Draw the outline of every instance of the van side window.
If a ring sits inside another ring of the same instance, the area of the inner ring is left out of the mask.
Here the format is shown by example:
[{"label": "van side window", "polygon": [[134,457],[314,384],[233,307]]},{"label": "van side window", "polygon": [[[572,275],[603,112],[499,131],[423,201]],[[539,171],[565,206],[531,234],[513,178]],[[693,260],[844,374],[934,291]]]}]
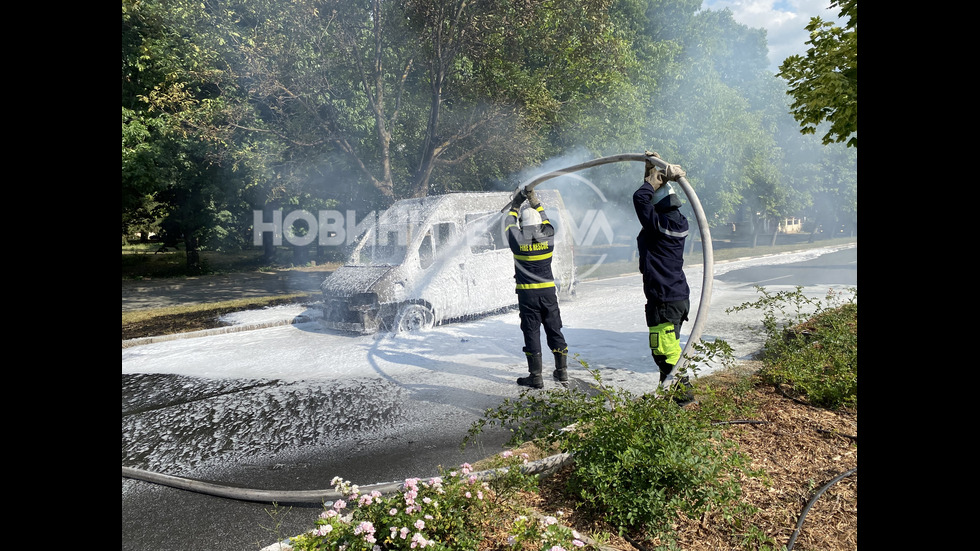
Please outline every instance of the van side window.
[{"label": "van side window", "polygon": [[451,222],[434,224],[428,229],[419,246],[419,259],[421,268],[428,268],[434,261],[437,256],[443,254],[447,253],[447,249],[451,247],[456,235],[456,225]]},{"label": "van side window", "polygon": [[500,230],[500,218],[496,212],[466,214],[467,242],[473,255],[501,249],[509,249]]}]

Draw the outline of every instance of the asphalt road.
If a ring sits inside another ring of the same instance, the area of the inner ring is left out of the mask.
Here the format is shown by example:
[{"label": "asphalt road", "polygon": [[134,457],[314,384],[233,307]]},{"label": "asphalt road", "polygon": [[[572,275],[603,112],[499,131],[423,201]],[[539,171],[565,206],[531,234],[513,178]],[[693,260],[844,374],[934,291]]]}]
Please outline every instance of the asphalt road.
[{"label": "asphalt road", "polygon": [[[393,385],[383,377],[317,383],[243,379],[216,379],[147,373],[123,375],[123,465],[237,487],[284,490],[324,489],[335,473],[363,485],[434,474],[436,465],[451,467],[496,453],[507,436],[503,431],[486,433],[482,440],[460,451],[458,427],[500,398],[494,393],[472,392],[453,380],[413,385]],[[321,505],[304,503],[263,503],[239,501],[122,478],[122,550],[127,551],[161,551],[199,549],[255,551],[311,528]],[[764,261],[716,274],[712,313],[752,295],[754,286],[792,286],[857,285],[857,258],[856,246],[800,262]],[[272,275],[230,282],[231,289],[214,281],[188,281],[168,288],[124,283],[123,303],[133,305],[220,297],[240,298],[243,293],[274,294],[316,290],[321,274],[295,277]],[[744,350],[758,345],[741,320],[714,316],[702,338],[722,337]],[[220,353],[207,339],[189,339],[197,356]],[[139,426],[152,420],[162,426],[181,426],[181,431],[160,431],[155,437]],[[405,404],[427,404],[426,419],[400,419],[419,414]],[[332,433],[356,434],[359,429],[372,434],[371,438],[334,438]],[[322,444],[311,448],[295,445],[315,434]],[[479,334],[483,326],[461,324],[459,330]],[[309,413],[348,412],[342,420]],[[360,411],[384,412],[384,419],[354,414]],[[233,449],[237,453],[234,462],[225,459]],[[595,333],[608,340],[616,335]],[[384,349],[375,358],[385,358]]]}]

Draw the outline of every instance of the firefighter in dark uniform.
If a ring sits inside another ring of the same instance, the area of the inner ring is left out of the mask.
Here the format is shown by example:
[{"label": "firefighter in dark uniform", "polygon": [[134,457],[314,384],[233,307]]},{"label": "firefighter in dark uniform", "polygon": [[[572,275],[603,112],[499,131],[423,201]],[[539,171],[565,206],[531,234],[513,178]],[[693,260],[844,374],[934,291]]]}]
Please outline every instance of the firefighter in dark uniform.
[{"label": "firefighter in dark uniform", "polygon": [[[654,360],[660,371],[660,383],[664,382],[680,358],[682,351],[680,344],[681,324],[688,319],[690,290],[683,269],[683,253],[689,230],[688,220],[679,210],[682,203],[669,182],[686,174],[678,165],[668,165],[667,171],[660,171],[654,164],[647,162],[643,184],[633,193],[633,204],[642,228],[637,237],[639,268],[643,278],[643,287],[646,300],[645,315],[649,333],[649,344]],[[689,387],[687,379],[682,377],[681,383]],[[657,156],[648,151],[647,156]]]},{"label": "firefighter in dark uniform", "polygon": [[[542,351],[540,339],[540,328],[544,327],[547,343],[555,358],[554,378],[562,382],[567,381],[567,344],[561,331],[562,325],[554,278],[552,271],[552,258],[555,247],[555,229],[533,191],[521,191],[515,196],[508,214],[504,220],[504,228],[509,245],[514,255],[516,290],[524,342],[523,350],[527,358],[529,376],[516,379],[519,385],[543,389],[542,366]],[[519,210],[526,197],[528,204],[523,210]]]}]

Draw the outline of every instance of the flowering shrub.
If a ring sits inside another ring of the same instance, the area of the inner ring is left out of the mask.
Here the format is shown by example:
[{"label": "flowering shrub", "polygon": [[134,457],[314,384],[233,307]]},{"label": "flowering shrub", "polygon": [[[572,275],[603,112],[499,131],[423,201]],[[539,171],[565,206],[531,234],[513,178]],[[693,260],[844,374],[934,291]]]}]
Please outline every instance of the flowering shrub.
[{"label": "flowering shrub", "polygon": [[581,535],[576,531],[560,524],[557,518],[553,516],[547,516],[537,520],[522,515],[515,520],[513,525],[512,534],[507,540],[512,549],[527,549],[528,547],[542,551],[567,551],[586,547]]},{"label": "flowering shrub", "polygon": [[[522,473],[518,467],[527,461],[527,455],[501,454],[502,475],[490,482],[478,480],[469,464],[464,463],[459,470],[425,480],[417,478],[406,479],[400,493],[386,496],[376,492],[362,493],[358,487],[337,477],[331,482],[336,490],[346,497],[329,504],[317,519],[315,529],[290,539],[290,543],[296,551],[338,550],[343,551],[380,551],[418,549],[438,551],[473,551],[483,539],[482,527],[492,513],[488,499],[500,489],[510,493],[518,484],[531,484],[533,476]],[[556,517],[548,517],[538,523],[522,515],[515,522],[508,543],[512,549],[533,549],[543,551],[566,551],[584,546],[578,534],[558,524]]]},{"label": "flowering shrub", "polygon": [[480,536],[472,530],[476,523],[468,522],[470,518],[482,514],[486,506],[485,493],[489,491],[488,484],[472,477],[470,465],[464,463],[460,471],[449,472],[447,477],[435,477],[425,480],[414,478],[406,479],[401,494],[384,496],[376,491],[363,495],[357,486],[337,477],[332,480],[335,490],[349,497],[337,500],[320,515],[313,530],[291,539],[294,549],[308,551],[318,550],[373,551],[404,549],[456,550],[473,549]]}]

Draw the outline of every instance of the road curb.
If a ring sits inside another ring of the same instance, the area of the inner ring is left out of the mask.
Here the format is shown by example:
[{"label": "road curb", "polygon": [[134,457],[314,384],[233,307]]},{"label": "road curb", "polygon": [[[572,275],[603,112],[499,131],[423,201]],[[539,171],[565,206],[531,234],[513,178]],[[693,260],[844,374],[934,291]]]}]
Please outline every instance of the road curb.
[{"label": "road curb", "polygon": [[253,330],[268,328],[285,325],[291,325],[311,322],[315,319],[304,315],[300,315],[291,319],[270,321],[259,323],[238,325],[197,331],[131,339],[122,341],[122,349],[126,348],[160,342],[166,342],[175,340],[211,336]]}]

